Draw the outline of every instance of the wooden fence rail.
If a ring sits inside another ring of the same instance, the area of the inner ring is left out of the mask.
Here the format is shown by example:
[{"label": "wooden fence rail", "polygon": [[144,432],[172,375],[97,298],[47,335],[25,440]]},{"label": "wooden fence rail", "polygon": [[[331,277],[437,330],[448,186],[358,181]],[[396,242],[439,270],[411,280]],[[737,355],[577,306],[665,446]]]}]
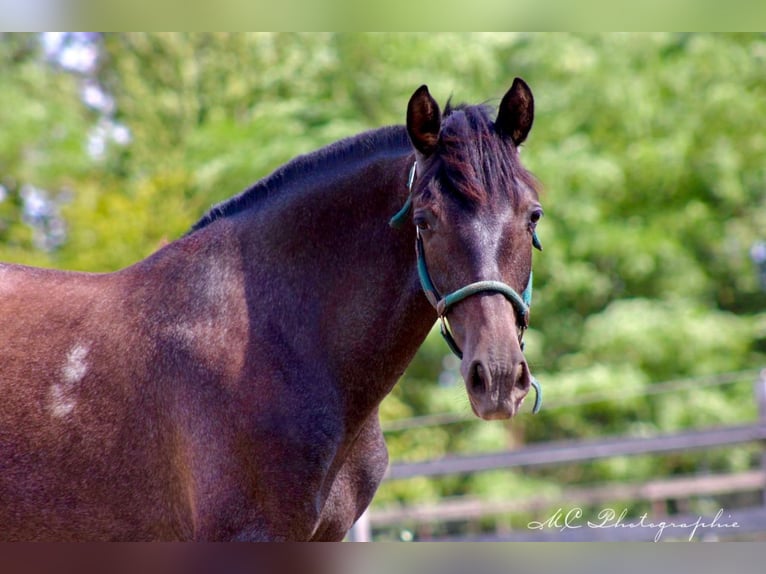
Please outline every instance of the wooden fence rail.
[{"label": "wooden fence rail", "polygon": [[437,460],[412,463],[392,464],[387,475],[388,480],[411,478],[417,476],[438,476],[451,474],[472,473],[483,471],[519,467],[548,465],[581,462],[610,457],[660,453],[716,447],[766,439],[766,421],[742,426],[714,428],[648,437],[623,437],[589,441],[571,441],[536,444],[514,451],[477,455],[448,457]]}]

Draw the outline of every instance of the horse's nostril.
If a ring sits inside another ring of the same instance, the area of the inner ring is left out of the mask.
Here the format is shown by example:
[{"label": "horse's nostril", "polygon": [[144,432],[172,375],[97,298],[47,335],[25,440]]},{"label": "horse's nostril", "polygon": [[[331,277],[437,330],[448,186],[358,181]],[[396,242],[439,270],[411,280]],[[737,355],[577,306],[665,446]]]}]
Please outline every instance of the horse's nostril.
[{"label": "horse's nostril", "polygon": [[527,391],[531,385],[531,374],[527,365],[526,361],[523,361],[517,365],[516,370],[516,376],[514,382],[514,386],[523,390]]},{"label": "horse's nostril", "polygon": [[486,374],[483,366],[480,362],[476,362],[471,370],[470,379],[469,383],[471,391],[476,394],[483,394],[486,392],[487,388]]}]

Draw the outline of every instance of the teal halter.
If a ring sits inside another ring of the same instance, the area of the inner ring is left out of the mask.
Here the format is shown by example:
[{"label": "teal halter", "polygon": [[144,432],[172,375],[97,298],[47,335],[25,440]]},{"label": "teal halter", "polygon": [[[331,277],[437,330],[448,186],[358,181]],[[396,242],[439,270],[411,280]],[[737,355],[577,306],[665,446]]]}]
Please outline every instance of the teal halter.
[{"label": "teal halter", "polygon": [[[451,351],[462,360],[463,354],[449,329],[446,318],[449,309],[457,303],[473,295],[485,292],[500,293],[510,302],[514,309],[518,326],[522,333],[528,326],[532,292],[533,276],[531,272],[526,288],[520,296],[510,285],[497,281],[478,281],[460,288],[442,297],[434,285],[427,268],[422,237],[419,228],[416,229],[417,270],[420,282],[427,299],[436,310],[440,321],[440,331]],[[407,183],[409,194],[404,206],[390,220],[389,225],[397,228],[402,225],[412,206],[412,191],[416,174],[417,162],[415,162],[410,171]],[[538,381],[531,376],[531,383],[537,393],[532,413],[538,413],[542,403],[542,390]],[[537,234],[533,232],[533,247],[542,250]],[[521,348],[524,349],[524,345],[521,341]]]}]

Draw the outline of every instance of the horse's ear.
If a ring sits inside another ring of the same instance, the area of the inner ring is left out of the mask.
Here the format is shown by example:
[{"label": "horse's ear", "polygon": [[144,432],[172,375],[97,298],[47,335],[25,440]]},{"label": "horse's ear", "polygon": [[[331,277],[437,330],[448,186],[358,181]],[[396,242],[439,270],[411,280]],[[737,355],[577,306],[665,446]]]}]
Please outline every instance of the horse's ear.
[{"label": "horse's ear", "polygon": [[516,146],[520,145],[526,138],[532,126],[534,115],[534,102],[531,90],[527,84],[520,78],[515,78],[511,87],[502,99],[496,121],[496,126],[499,132],[510,137]]},{"label": "horse's ear", "polygon": [[441,116],[439,106],[430,94],[426,85],[422,85],[411,97],[407,109],[407,131],[415,149],[425,156],[429,156],[436,148],[440,132]]}]

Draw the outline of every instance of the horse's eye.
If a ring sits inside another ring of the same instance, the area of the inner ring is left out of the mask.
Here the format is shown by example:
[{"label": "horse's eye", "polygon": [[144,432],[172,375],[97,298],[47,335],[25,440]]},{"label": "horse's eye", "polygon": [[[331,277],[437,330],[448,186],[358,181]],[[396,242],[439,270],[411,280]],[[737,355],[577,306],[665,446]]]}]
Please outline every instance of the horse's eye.
[{"label": "horse's eye", "polygon": [[415,226],[422,231],[426,231],[430,230],[430,225],[428,221],[425,217],[421,216],[416,216],[414,219]]},{"label": "horse's eye", "polygon": [[543,211],[540,209],[536,209],[531,213],[530,218],[530,223],[532,227],[537,226],[535,225],[539,222],[543,215]]}]

